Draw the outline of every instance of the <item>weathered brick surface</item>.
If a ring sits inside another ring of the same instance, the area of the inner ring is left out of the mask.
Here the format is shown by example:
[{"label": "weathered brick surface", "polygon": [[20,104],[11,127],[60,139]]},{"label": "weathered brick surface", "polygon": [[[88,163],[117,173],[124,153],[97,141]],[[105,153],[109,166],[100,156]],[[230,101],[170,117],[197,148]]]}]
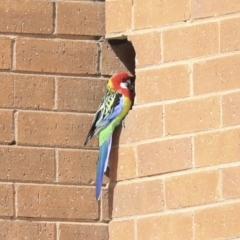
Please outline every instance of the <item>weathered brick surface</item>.
[{"label": "weathered brick surface", "polygon": [[24,75],[15,75],[14,78],[14,106],[18,108],[24,108],[47,109],[53,109],[54,105],[54,81],[53,77],[38,76]]},{"label": "weathered brick surface", "polygon": [[23,71],[45,72],[56,73],[83,74],[97,74],[97,68],[98,52],[97,43],[92,41],[68,40],[43,39],[23,38],[18,38],[16,41],[16,69]]},{"label": "weathered brick surface", "polygon": [[12,1],[6,0],[8,1],[1,1],[0,6],[0,32],[24,33],[32,33],[49,34],[53,32],[53,3],[49,1],[38,1],[20,0],[22,1],[14,0],[10,0]]},{"label": "weathered brick surface", "polygon": [[177,139],[157,142],[144,144],[137,146],[137,163],[138,175],[140,176],[153,175],[158,174],[191,168],[192,164],[192,160],[191,139],[189,138],[185,138],[181,139]]},{"label": "weathered brick surface", "polygon": [[227,90],[236,88],[240,88],[240,82],[239,78],[240,72],[240,55],[235,55],[231,56],[223,57],[210,60],[206,61],[197,63],[193,65],[193,70],[194,94],[201,94],[211,92]]},{"label": "weathered brick surface", "polygon": [[93,184],[95,181],[95,171],[98,158],[98,152],[96,151],[72,150],[59,150],[58,153],[58,181],[61,182],[69,183],[88,184]]},{"label": "weathered brick surface", "polygon": [[102,79],[86,79],[70,78],[66,78],[60,77],[62,78],[57,78],[58,84],[57,83],[58,89],[58,94],[57,92],[58,100],[58,109],[63,110],[72,110],[86,112],[95,112],[101,100],[105,93],[107,81]]},{"label": "weathered brick surface", "polygon": [[222,111],[223,117],[223,124],[225,125],[229,125],[240,124],[240,104],[239,106],[240,100],[240,92],[235,92],[237,93],[232,93],[224,95],[222,98],[222,105],[223,113]]},{"label": "weathered brick surface", "polygon": [[165,118],[166,134],[177,134],[186,132],[190,132],[199,131],[207,129],[215,128],[219,127],[220,123],[220,105],[218,97],[209,97],[200,99],[183,101],[166,105],[165,108]]},{"label": "weathered brick surface", "polygon": [[134,221],[135,220],[126,220],[124,221],[111,221],[109,225],[109,239],[114,240],[124,239],[133,240],[135,239]]},{"label": "weathered brick surface", "polygon": [[[224,20],[220,22],[220,31],[221,51],[224,52],[231,51],[235,51],[240,49],[240,33],[239,29],[240,19],[239,17],[237,18]],[[239,10],[240,8],[240,3],[239,5]]]},{"label": "weathered brick surface", "polygon": [[137,54],[136,57],[136,66],[139,67],[149,65],[153,65],[161,62],[161,33],[156,31],[152,32],[140,34],[130,35],[129,38],[132,43]]},{"label": "weathered brick surface", "polygon": [[21,147],[14,147],[16,148],[8,147],[0,147],[0,169],[3,169],[0,172],[0,179],[4,180],[15,181],[19,180],[20,181],[35,181],[48,182],[52,181],[53,182],[55,178],[54,174],[55,168],[54,155],[54,151],[49,149],[44,149]]},{"label": "weathered brick surface", "polygon": [[178,213],[174,214],[160,215],[159,216],[140,218],[137,222],[137,228],[138,240],[152,239],[156,240],[159,239],[170,240],[174,239],[185,240],[189,240],[193,239],[193,231],[192,214],[190,213]]},{"label": "weathered brick surface", "polygon": [[[90,126],[90,123],[92,119],[91,115],[76,114],[68,113],[57,113],[24,111],[19,111],[17,125],[18,123],[18,142],[21,144],[27,144],[45,146],[53,146],[72,147],[76,147],[83,146],[86,136]],[[93,143],[96,147],[96,141],[92,140],[89,144],[91,146]]]},{"label": "weathered brick surface", "polygon": [[23,217],[35,217],[48,218],[71,219],[75,219],[98,220],[98,205],[95,199],[94,189],[87,187],[54,186],[28,185],[18,185],[17,188],[18,208],[17,215]]},{"label": "weathered brick surface", "polygon": [[6,220],[8,221],[0,221],[0,238],[3,239],[7,240],[20,239],[27,239],[25,238],[43,240],[49,239],[50,240],[54,240],[55,238],[54,224],[52,223],[45,223],[22,221],[10,221]]},{"label": "weathered brick surface", "polygon": [[186,207],[204,204],[215,202],[220,200],[220,194],[218,190],[219,182],[219,171],[203,171],[199,173],[184,174],[180,176],[172,177],[165,179],[165,185],[166,205],[168,209]]},{"label": "weathered brick surface", "polygon": [[184,59],[203,56],[219,53],[218,52],[219,45],[218,26],[216,23],[208,23],[206,24],[202,24],[174,29],[163,31],[163,60],[164,62]]},{"label": "weathered brick surface", "polygon": [[137,92],[136,99],[136,103],[141,104],[151,102],[155,102],[163,100],[180,98],[188,96],[190,93],[190,88],[189,71],[188,66],[184,65],[180,65],[178,66],[169,67],[163,68],[149,69],[138,71],[137,70],[136,91]]},{"label": "weathered brick surface", "polygon": [[14,79],[13,75],[5,74],[0,74],[0,97],[1,95],[0,102],[0,107],[13,107],[14,99]]},{"label": "weathered brick surface", "polygon": [[131,19],[132,5],[132,1],[130,0],[118,0],[116,1],[106,1],[105,7],[106,9],[106,20],[105,18],[106,24],[106,32],[108,33],[115,32],[119,32],[127,30],[131,28]]},{"label": "weathered brick surface", "polygon": [[[156,138],[157,137],[161,137],[163,133],[162,120],[162,106],[153,106],[145,108],[140,108],[131,110],[125,119],[125,128],[122,129],[121,134],[119,140],[120,143],[129,143],[140,140]],[[116,142],[117,142],[118,138],[115,138]],[[148,117],[146,122],[146,116]]]},{"label": "weathered brick surface", "polygon": [[240,132],[240,129],[236,129],[232,130],[228,130],[206,134],[197,135],[194,139],[194,147],[195,165],[199,167],[202,166],[216,165],[218,164],[232,162],[239,161],[240,155],[240,140],[239,136]]},{"label": "weathered brick surface", "polygon": [[195,226],[195,240],[206,239],[227,239],[239,236],[240,232],[240,221],[239,217],[240,213],[240,203],[233,203],[231,204],[222,205],[215,207],[209,207],[205,209],[196,211],[194,214]]},{"label": "weathered brick surface", "polygon": [[0,69],[11,69],[12,59],[11,61],[12,55],[12,43],[11,39],[1,37],[0,40]]},{"label": "weathered brick surface", "polygon": [[236,12],[240,11],[240,2],[237,0],[231,0],[227,2],[223,0],[210,0],[212,1],[204,0],[200,1],[196,0],[192,0],[191,3],[192,13],[192,17],[195,18],[201,18],[219,15]]},{"label": "weathered brick surface", "polygon": [[85,240],[97,240],[95,239],[102,240],[108,240],[108,227],[107,225],[89,224],[90,225],[82,224],[60,224],[59,227],[59,240],[70,240],[68,239],[75,240],[80,240],[78,239]]},{"label": "weathered brick surface", "polygon": [[8,184],[0,183],[0,216],[13,216],[14,212],[13,207],[13,203],[14,195],[13,186],[12,184]]},{"label": "weathered brick surface", "polygon": [[136,0],[135,2],[134,0],[134,29],[144,28],[149,27],[154,27],[165,24],[182,21],[186,20],[190,18],[190,10],[189,1],[185,0],[179,1],[170,0],[161,2],[157,0],[153,0],[146,2],[140,0]]},{"label": "weathered brick surface", "polygon": [[102,2],[81,1],[79,2],[57,2],[57,34],[87,35],[97,36],[104,35],[105,31],[105,26],[104,22],[105,18],[105,11],[104,3]]},{"label": "weathered brick surface", "polygon": [[143,181],[135,183],[121,184],[117,184],[114,189],[114,193],[112,217],[114,218],[123,216],[127,216],[157,212],[162,211],[163,209],[163,186],[161,180],[153,180],[149,181]]},{"label": "weathered brick surface", "polygon": [[123,43],[119,44],[115,43],[111,44],[107,43],[103,43],[101,48],[102,52],[101,67],[102,74],[107,75],[112,75],[119,72],[127,72],[131,74],[129,75],[134,75],[135,65],[135,54],[132,47],[131,43],[127,42],[128,43]]},{"label": "weathered brick surface", "polygon": [[116,181],[133,178],[136,177],[136,158],[134,150],[132,147],[118,147],[120,148],[116,148],[112,149],[110,156],[110,164],[109,162],[110,168],[110,178],[112,181]]},{"label": "weathered brick surface", "polygon": [[222,169],[222,180],[223,184],[222,188],[223,194],[223,198],[227,199],[234,198],[240,198],[240,174],[239,176],[240,170],[240,166],[235,166],[237,167],[231,167]]},{"label": "weathered brick surface", "polygon": [[5,143],[3,144],[10,143],[13,141],[14,141],[14,132],[13,115],[13,111],[11,110],[1,110],[0,108],[0,133],[1,131],[0,138],[0,143]]}]

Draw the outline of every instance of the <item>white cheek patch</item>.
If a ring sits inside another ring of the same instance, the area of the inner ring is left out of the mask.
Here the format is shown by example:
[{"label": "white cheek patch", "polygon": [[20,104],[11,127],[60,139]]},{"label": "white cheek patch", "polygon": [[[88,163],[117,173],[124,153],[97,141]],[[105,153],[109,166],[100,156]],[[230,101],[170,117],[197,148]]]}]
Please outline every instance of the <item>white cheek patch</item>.
[{"label": "white cheek patch", "polygon": [[127,89],[128,87],[126,86],[128,86],[127,82],[121,82],[120,85],[121,88],[123,88]]}]

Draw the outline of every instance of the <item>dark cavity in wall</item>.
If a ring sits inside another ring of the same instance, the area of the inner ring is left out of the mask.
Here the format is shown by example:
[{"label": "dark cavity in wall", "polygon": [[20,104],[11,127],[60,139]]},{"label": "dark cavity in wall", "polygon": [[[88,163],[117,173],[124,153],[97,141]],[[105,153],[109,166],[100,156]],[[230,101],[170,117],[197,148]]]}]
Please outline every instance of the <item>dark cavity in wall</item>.
[{"label": "dark cavity in wall", "polygon": [[136,55],[135,50],[131,42],[125,38],[123,39],[110,39],[109,38],[108,43],[117,57],[118,57],[122,64],[128,72],[132,75],[133,79],[134,87],[133,85],[132,93],[134,98],[133,99],[133,104],[134,106],[135,92],[135,57]]},{"label": "dark cavity in wall", "polygon": [[131,42],[126,39],[109,39],[108,42],[112,49],[115,54],[126,68],[132,75],[133,76],[135,76],[135,51],[133,46]]}]

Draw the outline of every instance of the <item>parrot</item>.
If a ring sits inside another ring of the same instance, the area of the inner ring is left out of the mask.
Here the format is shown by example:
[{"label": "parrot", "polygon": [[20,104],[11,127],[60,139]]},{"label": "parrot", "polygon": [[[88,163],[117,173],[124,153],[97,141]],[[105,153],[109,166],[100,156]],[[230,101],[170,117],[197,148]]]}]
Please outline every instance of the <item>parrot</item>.
[{"label": "parrot", "polygon": [[100,200],[101,191],[104,172],[106,172],[108,166],[109,158],[112,142],[112,136],[115,128],[123,122],[125,118],[129,111],[132,107],[134,95],[134,77],[129,76],[126,72],[122,72],[115,74],[109,79],[107,83],[106,92],[94,116],[91,126],[83,146],[86,146],[88,142],[94,135],[98,134],[99,147],[99,151],[96,174],[96,200]]}]

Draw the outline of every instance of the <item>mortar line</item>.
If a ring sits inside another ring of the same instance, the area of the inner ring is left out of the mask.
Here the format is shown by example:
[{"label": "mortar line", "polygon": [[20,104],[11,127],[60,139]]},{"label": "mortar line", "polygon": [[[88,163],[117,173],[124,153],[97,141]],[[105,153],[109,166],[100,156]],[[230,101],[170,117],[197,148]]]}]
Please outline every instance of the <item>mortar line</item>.
[{"label": "mortar line", "polygon": [[16,41],[15,39],[11,39],[11,52],[12,56],[11,61],[12,59],[11,66],[11,70],[15,70],[16,68]]},{"label": "mortar line", "polygon": [[55,159],[55,181],[58,182],[59,182],[59,153],[57,148],[56,147],[54,151]]},{"label": "mortar line", "polygon": [[[230,162],[216,165],[199,167],[200,168],[191,168],[180,170],[173,172],[158,173],[151,175],[138,177],[136,178],[127,179],[123,180],[119,180],[117,183],[120,185],[126,185],[134,183],[142,183],[148,181],[164,180],[167,179],[174,177],[178,177],[184,175],[188,175],[202,173],[203,171],[206,172],[215,171],[219,169],[220,168],[239,167],[240,166],[240,162],[238,161],[236,162]],[[110,186],[116,184],[116,181],[115,183],[111,183]]]},{"label": "mortar line", "polygon": [[60,237],[59,230],[59,222],[56,222],[55,225],[56,239],[57,240],[61,239],[58,237]]},{"label": "mortar line", "polygon": [[[229,19],[233,19],[239,17],[240,14],[238,10],[238,12],[228,13],[222,15],[216,16],[211,16],[200,18],[193,19],[191,16],[188,20],[181,20],[177,22],[169,23],[164,24],[157,27],[154,27],[154,30],[158,31],[159,30],[168,30],[179,29],[180,27],[184,28],[185,27],[189,27],[207,24],[212,23],[216,23],[223,20]],[[106,34],[106,39],[117,38],[118,36],[135,34],[147,33],[152,32],[153,27],[149,26],[144,28],[138,29],[134,29],[134,31],[129,30],[125,31],[118,31],[120,32]]]},{"label": "mortar line", "polygon": [[54,75],[53,79],[54,83],[54,108],[52,109],[57,110],[58,110],[58,80]]},{"label": "mortar line", "polygon": [[165,211],[161,211],[157,212],[144,214],[132,215],[126,216],[116,217],[112,220],[115,222],[128,220],[137,219],[135,220],[142,219],[151,217],[166,216],[164,215],[179,214],[183,213],[182,214],[191,212],[200,211],[213,208],[224,206],[232,204],[240,204],[240,199],[238,198],[236,199],[229,199],[225,201],[216,202],[212,203],[207,203],[203,205],[199,205],[182,208],[174,209],[170,209]]},{"label": "mortar line", "polygon": [[57,28],[57,4],[54,0],[54,2],[52,2],[53,6],[53,16],[52,14],[53,22],[53,30],[52,34],[56,34]]}]

